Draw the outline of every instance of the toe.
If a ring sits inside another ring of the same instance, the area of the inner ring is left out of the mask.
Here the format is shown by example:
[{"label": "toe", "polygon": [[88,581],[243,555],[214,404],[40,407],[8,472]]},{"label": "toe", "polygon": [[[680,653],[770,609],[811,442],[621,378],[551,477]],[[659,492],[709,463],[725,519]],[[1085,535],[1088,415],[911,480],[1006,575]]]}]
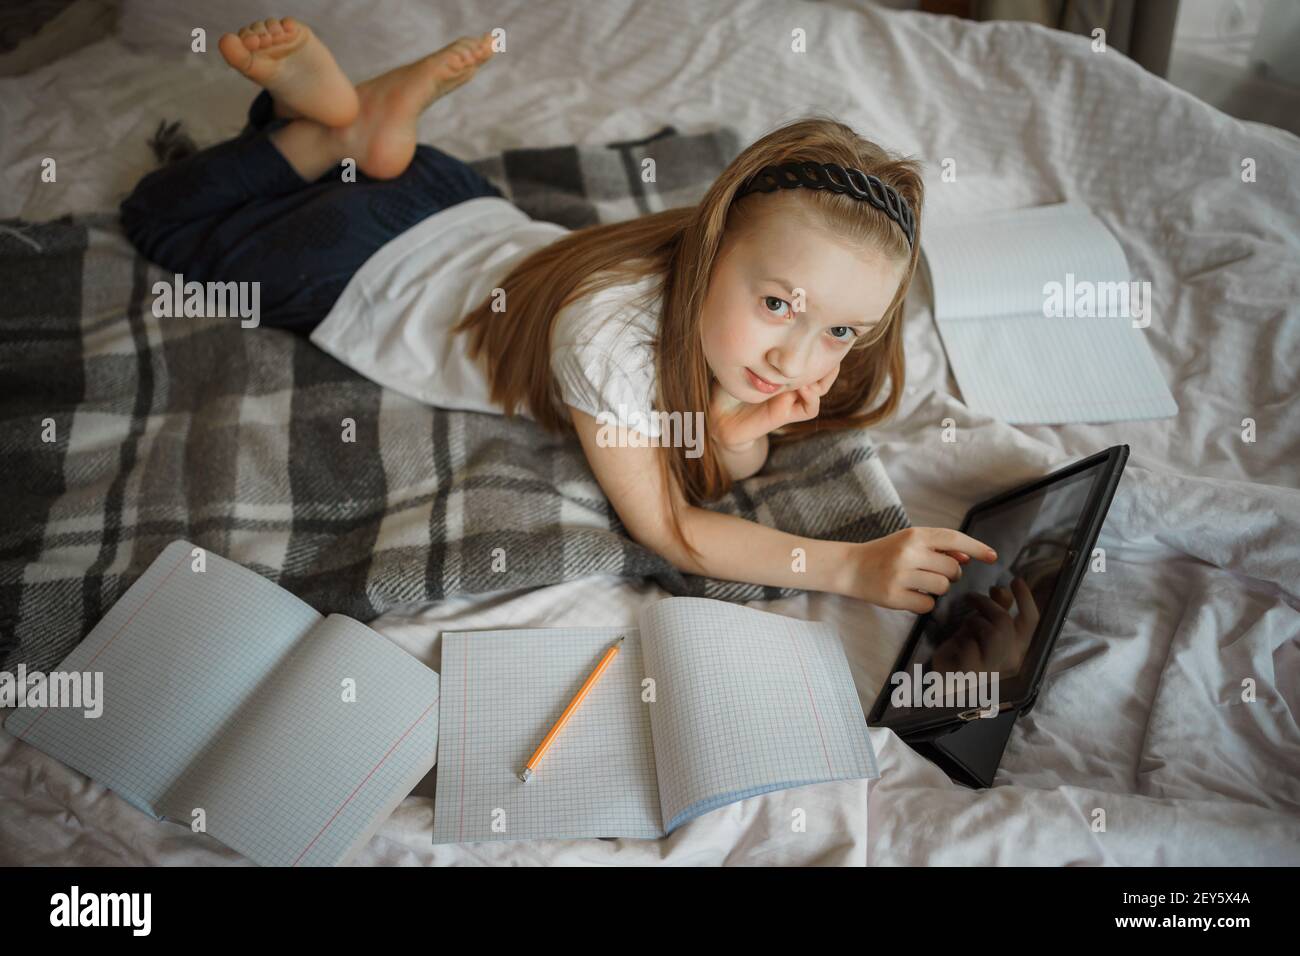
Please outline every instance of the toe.
[{"label": "toe", "polygon": [[221,53],[229,65],[242,71],[247,69],[251,61],[251,53],[247,48],[243,40],[238,35],[227,33],[220,38],[218,46]]},{"label": "toe", "polygon": [[272,37],[278,39],[283,36],[284,32],[279,20],[275,19],[266,21],[268,31]]}]

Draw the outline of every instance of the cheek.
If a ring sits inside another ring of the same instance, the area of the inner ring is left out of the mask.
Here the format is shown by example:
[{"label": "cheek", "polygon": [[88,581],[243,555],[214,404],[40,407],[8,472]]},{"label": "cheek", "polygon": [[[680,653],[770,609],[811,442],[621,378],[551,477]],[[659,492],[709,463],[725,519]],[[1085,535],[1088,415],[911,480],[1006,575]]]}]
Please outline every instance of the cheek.
[{"label": "cheek", "polygon": [[808,373],[801,377],[797,386],[810,385],[829,375],[840,363],[840,357],[819,357],[810,366]]},{"label": "cheek", "polygon": [[814,382],[830,374],[840,363],[839,357],[831,357],[820,363],[815,375],[813,377]]},{"label": "cheek", "polygon": [[746,352],[755,346],[756,340],[743,315],[737,315],[734,311],[712,315],[712,320],[706,324],[704,337],[706,350],[713,358],[723,364],[735,364],[727,360],[743,358]]}]

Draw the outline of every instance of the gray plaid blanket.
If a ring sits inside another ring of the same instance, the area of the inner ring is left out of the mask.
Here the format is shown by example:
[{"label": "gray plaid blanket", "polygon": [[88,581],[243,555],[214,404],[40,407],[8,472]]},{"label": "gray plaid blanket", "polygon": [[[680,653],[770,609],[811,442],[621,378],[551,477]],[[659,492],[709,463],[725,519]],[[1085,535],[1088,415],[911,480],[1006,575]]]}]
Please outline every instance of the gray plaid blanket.
[{"label": "gray plaid blanket", "polygon": [[[366,622],[393,606],[461,593],[530,588],[601,573],[653,579],[671,593],[738,601],[789,596],[797,591],[687,575],[631,540],[593,477],[576,437],[556,438],[527,420],[429,407],[381,388],[291,332],[266,327],[253,335],[222,318],[157,319],[151,309],[153,283],[167,276],[135,254],[110,214],[0,224],[0,348],[3,524],[0,529],[0,668],[50,669],[59,663],[171,540],[183,538],[252,568],[326,613],[340,612]],[[606,145],[513,150],[473,163],[529,215],[575,228],[697,201],[739,147],[731,130],[684,136],[669,126],[647,140]],[[805,536],[864,541],[909,525],[901,503],[864,433],[818,435],[774,450],[764,470],[709,507]],[[692,173],[674,176],[672,190],[641,182],[641,159]],[[355,446],[339,443],[341,411],[357,419]]]}]

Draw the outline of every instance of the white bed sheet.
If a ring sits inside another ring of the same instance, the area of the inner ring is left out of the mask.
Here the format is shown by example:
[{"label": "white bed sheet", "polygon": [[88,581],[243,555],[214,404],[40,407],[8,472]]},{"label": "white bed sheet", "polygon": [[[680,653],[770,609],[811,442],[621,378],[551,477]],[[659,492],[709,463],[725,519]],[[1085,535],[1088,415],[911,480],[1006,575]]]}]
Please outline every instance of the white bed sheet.
[{"label": "white bed sheet", "polygon": [[[698,819],[663,841],[559,841],[471,846],[431,846],[432,778],[404,801],[356,863],[673,864],[1300,864],[1300,511],[1297,400],[1300,341],[1300,139],[1226,116],[1085,40],[1022,24],[978,24],[851,4],[746,2],[716,5],[636,0],[547,5],[503,1],[486,15],[464,0],[414,12],[388,0],[341,0],[322,14],[293,10],[322,33],[352,76],[378,72],[459,35],[505,25],[509,52],[425,115],[421,137],[467,159],[505,148],[633,138],[671,122],[686,132],[728,122],[749,140],[812,109],[825,110],[882,144],[927,160],[927,218],[1075,199],[1087,203],[1118,235],[1135,277],[1154,283],[1153,349],[1181,409],[1177,419],[1110,425],[1014,427],[969,413],[957,398],[922,284],[912,290],[907,328],[908,388],[903,409],[873,436],[914,524],[955,526],[974,501],[1119,441],[1134,450],[1101,539],[1109,568],[1082,583],[1036,707],[1014,731],[994,788],[977,793],[955,785],[887,731],[871,731],[883,774],[878,782],[819,786],[753,798]],[[144,141],[162,117],[184,117],[201,143],[237,131],[252,88],[225,74],[211,31],[208,55],[187,53],[190,29],[264,17],[263,8],[241,0],[224,5],[220,23],[194,3],[128,4],[121,36],[89,47],[29,76],[0,80],[0,215],[39,218],[112,206],[150,163]],[[0,732],[0,863],[235,863],[241,859],[209,838],[148,819],[102,787]],[[531,592],[460,598],[385,615],[373,626],[436,668],[442,629],[631,622],[642,603],[666,596],[658,588],[600,576]],[[913,618],[837,596],[815,593],[758,606],[839,626],[866,709],[882,684]],[[58,183],[39,182],[42,157],[58,158]],[[808,54],[788,53],[795,28],[806,31]],[[1257,681],[1257,702],[1240,702],[1241,678]],[[808,833],[791,832],[793,808],[808,811]],[[941,159],[956,159],[957,182],[940,182]],[[1257,442],[1241,441],[1242,418],[1256,419]],[[1255,160],[1257,182],[1240,181],[1242,159]],[[945,418],[958,427],[956,444],[940,441]],[[1106,811],[1106,831],[1092,830],[1095,809]]]}]

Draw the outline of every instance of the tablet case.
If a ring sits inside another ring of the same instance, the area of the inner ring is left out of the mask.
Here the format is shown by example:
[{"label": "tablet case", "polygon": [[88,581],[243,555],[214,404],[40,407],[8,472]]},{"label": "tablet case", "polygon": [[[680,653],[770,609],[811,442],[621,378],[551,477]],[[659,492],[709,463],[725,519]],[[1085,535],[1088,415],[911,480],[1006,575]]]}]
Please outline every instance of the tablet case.
[{"label": "tablet case", "polygon": [[939,766],[952,780],[977,789],[990,787],[1017,718],[1032,709],[1037,697],[1037,690],[1020,709],[1004,711],[994,718],[977,718],[964,723],[956,729],[935,736],[914,738],[907,736],[900,737],[919,754]]},{"label": "tablet case", "polygon": [[918,753],[940,767],[953,780],[976,789],[990,787],[1015,722],[1020,712],[1016,710],[1007,710],[992,718],[977,718],[967,722],[957,729],[928,740],[910,740],[906,737],[901,738]]}]

